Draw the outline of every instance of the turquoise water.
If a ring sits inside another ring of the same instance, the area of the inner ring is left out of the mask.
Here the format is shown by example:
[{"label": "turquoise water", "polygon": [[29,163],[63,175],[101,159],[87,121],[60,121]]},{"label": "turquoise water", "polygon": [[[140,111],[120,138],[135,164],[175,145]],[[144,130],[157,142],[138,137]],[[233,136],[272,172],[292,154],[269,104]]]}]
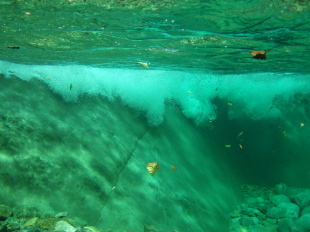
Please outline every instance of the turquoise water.
[{"label": "turquoise water", "polygon": [[[189,231],[229,231],[228,215],[242,200],[241,185],[249,184],[271,187],[279,183],[302,188],[309,188],[309,104],[310,81],[309,66],[309,3],[305,1],[135,1],[64,0],[60,1],[3,0],[0,4],[1,33],[0,64],[0,119],[1,203],[12,206],[21,205],[35,206],[41,211],[69,212],[70,217],[77,216],[103,231]],[[146,165],[156,161],[161,166],[154,176],[147,173]],[[267,51],[267,60],[253,59],[251,51]],[[136,63],[147,63],[148,69]]]},{"label": "turquoise water", "polygon": [[[57,1],[3,0],[1,4],[1,40],[3,44],[0,59],[19,63],[40,64],[78,64],[102,67],[139,69],[135,63],[140,61],[150,63],[152,69],[176,70],[223,73],[289,72],[296,72],[309,73],[309,39],[309,3],[305,1],[278,0],[274,1],[240,1],[236,2],[224,1],[131,1],[69,0]],[[252,59],[250,53],[254,50],[267,50],[267,60],[263,61]],[[21,46],[19,51],[6,49],[5,46]]]}]

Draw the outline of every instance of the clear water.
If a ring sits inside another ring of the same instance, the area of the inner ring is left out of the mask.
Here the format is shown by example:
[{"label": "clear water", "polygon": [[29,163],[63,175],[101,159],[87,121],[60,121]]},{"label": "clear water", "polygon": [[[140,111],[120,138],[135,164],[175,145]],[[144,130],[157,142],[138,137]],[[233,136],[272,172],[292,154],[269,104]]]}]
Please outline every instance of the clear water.
[{"label": "clear water", "polygon": [[[100,67],[124,68],[137,69],[136,62],[141,61],[149,63],[152,69],[225,73],[286,72],[296,72],[309,73],[309,3],[305,1],[278,0],[274,1],[179,1],[123,1],[77,0],[49,1],[3,0],[1,4],[1,40],[3,44],[0,59],[15,62],[33,64],[79,64]],[[267,50],[267,60],[263,61],[252,59],[251,50]],[[6,46],[21,46],[19,51],[5,49]]]},{"label": "clear water", "polygon": [[[1,179],[0,202],[14,206],[24,204],[34,206],[43,211],[68,211],[71,217],[77,216],[104,231],[149,231],[144,228],[153,228],[157,231],[228,231],[228,215],[241,200],[240,187],[243,183],[270,186],[283,182],[291,186],[308,188],[310,176],[308,170],[310,145],[308,140],[310,120],[309,95],[310,90],[309,47],[309,1],[135,1],[65,0],[51,1],[1,0],[0,5],[0,37],[2,46],[0,50],[0,141]],[[146,164],[157,161],[161,167],[153,177],[147,173]],[[253,59],[251,53],[255,50],[267,50],[267,60]],[[136,62],[148,63],[148,70]],[[19,49],[7,48],[16,45]],[[171,165],[178,169],[174,172]]]}]

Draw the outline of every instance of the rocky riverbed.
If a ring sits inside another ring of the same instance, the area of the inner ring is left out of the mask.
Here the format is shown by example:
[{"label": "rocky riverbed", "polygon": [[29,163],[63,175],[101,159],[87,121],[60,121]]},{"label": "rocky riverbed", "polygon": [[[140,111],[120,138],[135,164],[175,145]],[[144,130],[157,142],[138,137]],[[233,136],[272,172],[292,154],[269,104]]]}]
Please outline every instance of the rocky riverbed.
[{"label": "rocky riverbed", "polygon": [[[9,232],[13,231],[18,232],[39,232],[41,231],[50,232],[54,231],[61,232],[115,232],[117,231],[107,228],[98,228],[94,226],[87,225],[87,222],[84,221],[77,217],[68,217],[68,212],[61,212],[57,213],[50,211],[42,213],[34,207],[25,206],[11,207],[1,204],[0,207],[0,232]],[[141,225],[141,231],[148,232],[160,232],[155,226],[151,225]],[[123,232],[133,232],[135,231],[126,230]]]},{"label": "rocky riverbed", "polygon": [[269,232],[306,232],[310,231],[310,189],[306,189],[289,187],[285,184],[277,184],[274,188],[270,188],[248,185],[243,186],[243,190],[245,197],[245,201],[237,206],[235,210],[230,215],[230,232],[262,232],[260,231]]},{"label": "rocky riverbed", "polygon": [[[310,231],[310,189],[289,187],[285,184],[281,183],[272,188],[258,186],[248,185],[241,186],[245,197],[245,201],[238,205],[233,212],[229,214],[230,226],[229,232],[306,232]],[[108,228],[99,228],[89,225],[84,221],[77,217],[68,217],[68,212],[62,212],[56,213],[52,211],[48,211],[43,213],[34,207],[24,206],[11,207],[4,205],[0,205],[0,232],[9,232],[13,231],[18,232],[62,231],[67,232],[115,232]],[[162,232],[153,225],[142,225],[141,228],[144,232]],[[134,232],[126,230],[125,232]]]}]

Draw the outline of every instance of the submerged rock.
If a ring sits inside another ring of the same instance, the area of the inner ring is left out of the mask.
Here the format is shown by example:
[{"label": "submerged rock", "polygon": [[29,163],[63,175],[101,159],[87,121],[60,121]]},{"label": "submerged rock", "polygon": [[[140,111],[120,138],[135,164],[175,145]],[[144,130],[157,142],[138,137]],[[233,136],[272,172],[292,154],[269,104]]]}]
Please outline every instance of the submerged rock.
[{"label": "submerged rock", "polygon": [[298,219],[296,223],[299,228],[305,231],[310,231],[310,214],[307,214],[303,215]]},{"label": "submerged rock", "polygon": [[309,206],[305,208],[304,208],[301,213],[301,215],[310,214],[310,206]]},{"label": "submerged rock", "polygon": [[287,195],[288,193],[288,187],[287,185],[283,183],[280,183],[276,185],[274,191],[276,194],[280,194]]},{"label": "submerged rock", "polygon": [[68,214],[68,212],[61,212],[57,214],[56,213],[55,218],[62,218],[67,216]]},{"label": "submerged rock", "polygon": [[71,219],[71,217],[69,220],[73,226],[74,225],[77,229],[79,227],[81,228],[87,226],[87,222],[77,217],[75,217]]},{"label": "submerged rock", "polygon": [[11,210],[9,206],[3,205],[1,203],[0,208],[0,220],[4,220],[12,215],[12,214]]},{"label": "submerged rock", "polygon": [[[284,184],[280,184],[276,186],[274,193],[270,191],[268,196],[263,196],[262,198],[254,197],[263,192],[264,186],[260,191],[259,187],[251,188],[247,188],[245,203],[241,203],[234,212],[230,214],[230,232],[238,232],[242,231],[261,232],[273,231],[282,232],[310,232],[310,189],[305,189],[288,187]],[[261,205],[265,210],[260,210]]]},{"label": "submerged rock", "polygon": [[47,219],[42,219],[38,221],[37,225],[40,229],[47,230],[54,230],[57,223],[61,221],[63,221],[71,225],[71,224],[69,220],[65,218],[45,218]]},{"label": "submerged rock", "polygon": [[[11,213],[11,208],[4,205],[0,205],[0,217],[2,217],[2,221],[0,221],[0,232],[59,232],[103,232],[102,230],[93,226],[87,226],[88,223],[77,217],[71,218],[66,218],[67,212],[63,212],[56,214],[52,211],[48,211],[42,214],[34,207],[23,206],[15,207]],[[107,230],[107,232],[112,232],[112,230]],[[51,216],[50,215],[55,215],[55,217]],[[45,218],[47,216],[51,217]]]},{"label": "submerged rock", "polygon": [[158,232],[154,229],[156,228],[152,225],[145,225],[144,228],[144,232]]},{"label": "submerged rock", "polygon": [[83,226],[83,231],[86,232],[103,232],[101,230],[93,226],[85,226],[84,228]]},{"label": "submerged rock", "polygon": [[71,232],[75,232],[76,230],[76,228],[72,226],[72,225],[65,221],[58,221],[56,224],[54,229],[60,231]]},{"label": "submerged rock", "polygon": [[24,224],[25,227],[30,226],[35,226],[37,223],[39,219],[39,217],[35,217],[30,219]]},{"label": "submerged rock", "polygon": [[18,206],[20,207],[16,207],[13,209],[13,213],[14,217],[21,218],[30,218],[39,217],[40,215],[40,214],[39,210],[34,207],[24,206]]},{"label": "submerged rock", "polygon": [[10,231],[19,230],[21,228],[20,221],[18,218],[10,217],[6,219],[3,226],[4,229],[0,231],[5,231],[3,232]]},{"label": "submerged rock", "polygon": [[283,202],[278,205],[268,210],[267,215],[268,217],[276,219],[287,218],[297,218],[299,214],[299,209],[298,205],[291,203]]},{"label": "submerged rock", "polygon": [[306,190],[296,195],[294,199],[297,205],[299,205],[301,209],[303,209],[307,207],[308,206],[310,206],[310,190]]},{"label": "submerged rock", "polygon": [[246,215],[243,215],[240,220],[240,224],[243,226],[247,227],[259,224],[259,219],[255,217],[251,217]]},{"label": "submerged rock", "polygon": [[25,227],[22,227],[22,230],[19,232],[40,232],[40,228],[39,228],[35,226],[29,226]]},{"label": "submerged rock", "polygon": [[280,232],[299,232],[299,230],[296,224],[296,219],[290,218],[285,218],[280,220],[279,221],[277,231]]},{"label": "submerged rock", "polygon": [[281,194],[277,195],[275,195],[270,198],[271,202],[276,205],[280,205],[279,204],[284,202],[289,203],[291,202],[289,198],[285,195]]}]

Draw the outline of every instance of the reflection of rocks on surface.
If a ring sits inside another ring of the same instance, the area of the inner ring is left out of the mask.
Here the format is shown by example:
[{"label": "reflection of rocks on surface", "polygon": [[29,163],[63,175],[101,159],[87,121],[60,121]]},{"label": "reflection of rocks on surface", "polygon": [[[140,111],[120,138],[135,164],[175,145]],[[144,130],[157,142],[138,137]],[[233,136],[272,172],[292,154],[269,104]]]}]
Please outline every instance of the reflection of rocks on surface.
[{"label": "reflection of rocks on surface", "polygon": [[278,184],[273,189],[269,188],[247,185],[242,187],[245,197],[244,203],[238,205],[234,211],[230,214],[230,232],[245,231],[258,232],[262,231],[269,232],[306,232],[310,231],[310,189],[304,189],[288,187],[284,184]]}]

